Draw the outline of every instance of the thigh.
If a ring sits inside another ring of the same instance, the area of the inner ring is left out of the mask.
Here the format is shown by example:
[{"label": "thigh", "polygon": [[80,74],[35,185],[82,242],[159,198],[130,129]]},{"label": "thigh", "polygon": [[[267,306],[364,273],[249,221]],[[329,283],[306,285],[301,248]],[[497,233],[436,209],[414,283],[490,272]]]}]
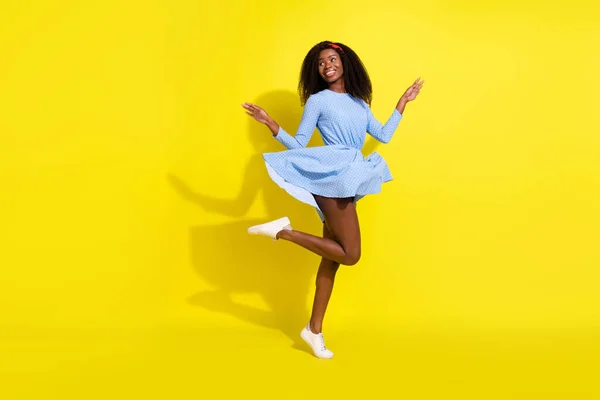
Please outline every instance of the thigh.
[{"label": "thigh", "polygon": [[[321,261],[320,268],[321,269],[326,269],[334,273],[337,271],[340,265],[338,262],[323,257]],[[323,237],[329,239],[334,240],[335,242],[336,239],[331,233],[328,228],[326,224],[324,222],[323,227]]]},{"label": "thigh", "polygon": [[325,225],[324,230],[327,229],[332,238],[342,246],[346,252],[351,249],[359,250],[361,243],[360,227],[356,210],[356,205],[353,198],[330,198],[319,196],[315,196],[316,201],[325,218]]}]

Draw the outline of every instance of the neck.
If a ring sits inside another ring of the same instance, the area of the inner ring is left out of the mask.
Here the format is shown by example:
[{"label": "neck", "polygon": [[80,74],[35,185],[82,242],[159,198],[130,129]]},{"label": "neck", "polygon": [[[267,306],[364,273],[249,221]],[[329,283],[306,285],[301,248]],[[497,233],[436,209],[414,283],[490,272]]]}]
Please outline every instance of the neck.
[{"label": "neck", "polygon": [[338,79],[338,80],[330,84],[328,88],[329,90],[340,93],[346,93],[346,91],[343,79]]}]

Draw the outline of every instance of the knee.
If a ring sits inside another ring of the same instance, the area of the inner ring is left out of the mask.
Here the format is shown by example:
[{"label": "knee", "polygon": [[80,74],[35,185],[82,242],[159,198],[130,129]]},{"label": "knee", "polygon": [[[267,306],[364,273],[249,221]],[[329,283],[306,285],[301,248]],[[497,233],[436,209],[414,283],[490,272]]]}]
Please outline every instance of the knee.
[{"label": "knee", "polygon": [[361,257],[361,252],[360,248],[354,248],[348,251],[347,251],[345,256],[343,260],[343,265],[350,266],[356,265],[359,261]]},{"label": "knee", "polygon": [[317,281],[320,276],[331,278],[334,278],[341,264],[335,261],[323,258],[319,267],[317,275]]}]

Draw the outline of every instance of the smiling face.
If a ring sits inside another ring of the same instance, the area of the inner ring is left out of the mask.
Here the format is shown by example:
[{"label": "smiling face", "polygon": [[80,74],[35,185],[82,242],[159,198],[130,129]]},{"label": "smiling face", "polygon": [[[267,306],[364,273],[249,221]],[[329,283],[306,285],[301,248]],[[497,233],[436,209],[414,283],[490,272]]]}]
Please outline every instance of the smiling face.
[{"label": "smiling face", "polygon": [[320,52],[318,62],[318,67],[319,75],[330,85],[342,78],[343,74],[343,66],[338,53],[333,49],[325,49]]}]

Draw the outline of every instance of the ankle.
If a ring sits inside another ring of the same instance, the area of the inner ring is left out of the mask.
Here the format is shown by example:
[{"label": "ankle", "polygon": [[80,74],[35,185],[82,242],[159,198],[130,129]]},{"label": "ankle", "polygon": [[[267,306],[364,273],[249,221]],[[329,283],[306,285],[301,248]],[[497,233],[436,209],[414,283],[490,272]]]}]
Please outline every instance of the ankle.
[{"label": "ankle", "polygon": [[276,239],[289,239],[290,237],[291,231],[292,233],[291,227],[289,228],[285,228],[279,231],[276,235]]},{"label": "ankle", "polygon": [[311,321],[309,324],[309,328],[310,330],[313,334],[317,334],[321,333],[322,327],[320,326],[318,326]]}]

